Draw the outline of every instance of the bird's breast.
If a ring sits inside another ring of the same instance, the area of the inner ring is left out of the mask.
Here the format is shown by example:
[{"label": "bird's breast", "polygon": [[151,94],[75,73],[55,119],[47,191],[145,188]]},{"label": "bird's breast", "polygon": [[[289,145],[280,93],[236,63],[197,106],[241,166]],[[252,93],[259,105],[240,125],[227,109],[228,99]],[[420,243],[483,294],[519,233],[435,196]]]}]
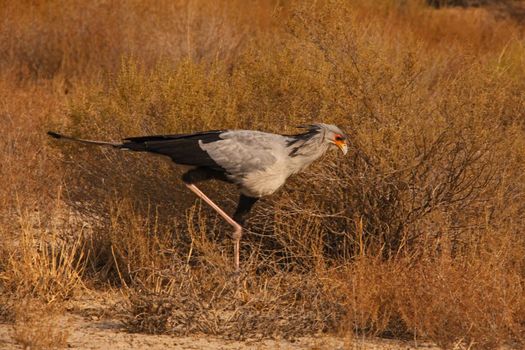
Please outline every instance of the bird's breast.
[{"label": "bird's breast", "polygon": [[287,169],[283,169],[283,166],[277,163],[272,166],[263,170],[252,172],[244,176],[240,184],[240,191],[245,195],[252,197],[260,197],[272,194],[280,188],[286,181],[290,174]]}]

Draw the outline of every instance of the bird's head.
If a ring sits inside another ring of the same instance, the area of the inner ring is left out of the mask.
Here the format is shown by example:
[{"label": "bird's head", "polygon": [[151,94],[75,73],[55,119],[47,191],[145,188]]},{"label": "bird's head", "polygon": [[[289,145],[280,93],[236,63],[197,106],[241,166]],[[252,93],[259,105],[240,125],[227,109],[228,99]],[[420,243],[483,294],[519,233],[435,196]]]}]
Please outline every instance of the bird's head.
[{"label": "bird's head", "polygon": [[335,146],[340,149],[345,156],[347,154],[348,150],[347,140],[347,136],[342,132],[340,128],[332,124],[316,124],[312,125],[318,129],[317,131],[323,135],[323,141]]}]

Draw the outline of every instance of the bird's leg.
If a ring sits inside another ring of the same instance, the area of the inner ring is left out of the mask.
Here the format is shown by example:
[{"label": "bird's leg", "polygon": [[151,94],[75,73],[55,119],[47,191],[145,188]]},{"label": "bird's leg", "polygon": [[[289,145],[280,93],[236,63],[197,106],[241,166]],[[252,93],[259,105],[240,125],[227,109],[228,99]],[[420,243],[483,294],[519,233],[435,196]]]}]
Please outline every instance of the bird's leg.
[{"label": "bird's leg", "polygon": [[249,197],[242,194],[240,196],[237,208],[234,214],[233,219],[228,215],[199,189],[195,184],[196,183],[210,179],[215,179],[223,181],[227,180],[223,173],[203,168],[195,168],[183,174],[182,179],[188,188],[207,203],[232,226],[233,226],[234,230],[232,237],[234,240],[234,244],[235,268],[237,272],[239,271],[240,261],[240,242],[242,234],[242,226],[249,211],[259,198]]},{"label": "bird's leg", "polygon": [[187,187],[207,203],[220,215],[231,225],[237,230],[241,230],[243,228],[233,219],[217,205],[208,197],[196,186],[193,184],[186,184]]},{"label": "bird's leg", "polygon": [[[233,216],[234,220],[240,225],[244,225],[244,222],[248,213],[259,198],[245,196],[245,195],[241,194],[239,200],[237,208]],[[238,237],[233,236],[235,240],[234,244],[235,258],[235,263],[238,270],[239,262],[240,240],[242,235],[242,231],[239,231]]]},{"label": "bird's leg", "polygon": [[247,215],[253,206],[259,199],[260,198],[255,197],[250,197],[243,194],[241,194],[239,200],[238,205],[235,212],[233,216],[233,218],[236,222],[242,226],[244,224]]},{"label": "bird's leg", "polygon": [[186,183],[186,186],[199,197],[203,200],[209,205],[230,224],[234,229],[233,237],[235,241],[234,249],[235,257],[235,267],[236,271],[239,271],[239,258],[240,240],[242,233],[242,226],[233,219],[217,205],[209,198],[195,185],[190,183]]}]

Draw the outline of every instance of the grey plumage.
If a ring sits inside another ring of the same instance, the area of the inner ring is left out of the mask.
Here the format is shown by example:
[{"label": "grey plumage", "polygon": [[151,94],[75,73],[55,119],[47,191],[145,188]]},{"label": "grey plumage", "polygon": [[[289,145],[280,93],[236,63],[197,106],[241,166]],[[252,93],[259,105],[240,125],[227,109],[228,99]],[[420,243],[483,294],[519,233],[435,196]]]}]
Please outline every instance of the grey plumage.
[{"label": "grey plumage", "polygon": [[281,187],[289,176],[301,171],[325,153],[331,144],[324,142],[324,131],[326,127],[316,126],[310,127],[308,134],[292,135],[287,136],[256,131],[242,130],[223,132],[220,136],[221,140],[210,143],[201,143],[200,145],[210,156],[214,160],[224,168],[229,179],[238,185],[241,192],[247,196],[258,197],[272,194]]},{"label": "grey plumage", "polygon": [[[183,175],[183,180],[190,189],[209,204],[235,228],[236,250],[236,268],[239,264],[239,241],[243,222],[250,209],[260,197],[272,194],[280,188],[290,176],[302,171],[326,152],[330,147],[337,147],[346,155],[347,149],[345,134],[335,125],[318,123],[303,127],[305,132],[293,135],[283,135],[251,130],[217,130],[188,134],[162,135],[135,137],[126,138],[120,143],[87,140],[61,135],[54,132],[47,132],[53,138],[112,147],[125,150],[156,153],[170,157],[176,163],[195,167]],[[194,184],[209,179],[216,179],[236,184],[241,194],[238,206],[233,219],[231,218],[197,188]]]},{"label": "grey plumage", "polygon": [[272,194],[282,186],[288,177],[303,170],[322,155],[334,144],[335,135],[340,135],[344,143],[345,138],[344,134],[337,126],[328,124],[314,124],[303,127],[307,130],[302,134],[290,135],[283,135],[251,130],[217,130],[188,134],[161,135],[126,138],[120,143],[87,140],[74,138],[50,132],[50,136],[89,144],[106,145],[126,150],[156,153],[170,157],[175,163],[198,167],[224,173],[224,179],[237,185],[241,193],[253,197],[260,197]]}]

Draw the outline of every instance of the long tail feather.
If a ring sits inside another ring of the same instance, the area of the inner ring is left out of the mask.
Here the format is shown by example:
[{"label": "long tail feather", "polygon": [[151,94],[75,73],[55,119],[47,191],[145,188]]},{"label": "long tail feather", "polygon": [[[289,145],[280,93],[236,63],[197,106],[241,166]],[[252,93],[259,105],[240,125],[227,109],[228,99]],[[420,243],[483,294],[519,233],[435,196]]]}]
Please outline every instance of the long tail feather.
[{"label": "long tail feather", "polygon": [[122,148],[122,143],[117,143],[100,141],[81,139],[68,136],[57,133],[52,131],[48,131],[47,133],[50,137],[63,140],[72,141],[80,143],[87,144],[103,146],[108,146],[116,148]]}]

